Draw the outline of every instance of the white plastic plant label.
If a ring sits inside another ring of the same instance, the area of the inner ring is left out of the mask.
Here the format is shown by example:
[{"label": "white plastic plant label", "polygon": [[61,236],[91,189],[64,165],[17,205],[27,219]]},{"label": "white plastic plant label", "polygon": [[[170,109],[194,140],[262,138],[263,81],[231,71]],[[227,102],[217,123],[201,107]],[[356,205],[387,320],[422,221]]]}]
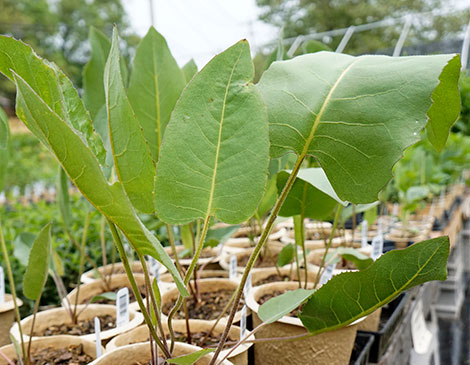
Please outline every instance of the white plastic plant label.
[{"label": "white plastic plant label", "polygon": [[251,291],[252,287],[252,277],[250,272],[247,277],[247,279],[244,288],[244,295],[246,298]]},{"label": "white plastic plant label", "polygon": [[382,234],[379,234],[373,238],[372,243],[372,250],[371,257],[374,261],[380,257],[383,253],[383,249],[384,239]]},{"label": "white plastic plant label", "polygon": [[5,301],[5,282],[4,271],[2,266],[0,266],[0,303],[4,303]]},{"label": "white plastic plant label", "polygon": [[237,274],[237,259],[236,255],[232,255],[230,258],[229,269],[229,279],[233,280],[236,278]]},{"label": "white plastic plant label", "polygon": [[246,324],[247,320],[246,315],[246,305],[242,308],[241,312],[240,325],[240,340],[241,340],[245,337],[246,333]]},{"label": "white plastic plant label", "polygon": [[101,328],[100,321],[98,317],[95,317],[94,320],[95,337],[96,347],[96,357],[99,358],[102,354],[102,349],[101,336],[100,331],[101,333]]},{"label": "white plastic plant label", "polygon": [[368,231],[368,224],[366,220],[363,220],[361,224],[361,247],[364,248],[368,246],[368,235],[367,237]]},{"label": "white plastic plant label", "polygon": [[413,346],[414,350],[419,354],[424,354],[428,353],[432,340],[433,335],[429,330],[425,322],[422,305],[422,301],[418,300],[417,302],[411,318],[411,327]]},{"label": "white plastic plant label", "polygon": [[393,205],[392,216],[394,217],[398,216],[398,211],[399,207],[398,203],[394,203]]},{"label": "white plastic plant label", "polygon": [[445,189],[442,189],[440,193],[440,195],[439,204],[441,208],[444,207],[445,203]]},{"label": "white plastic plant label", "polygon": [[[149,268],[150,275],[156,278],[159,277],[160,263],[154,258],[150,256],[148,256]],[[158,279],[157,280],[158,282]]]},{"label": "white plastic plant label", "polygon": [[382,235],[383,233],[383,226],[382,217],[379,217],[377,220],[377,235]]},{"label": "white plastic plant label", "polygon": [[319,286],[323,285],[330,280],[333,276],[334,271],[336,267],[336,264],[331,264],[326,267],[321,276],[319,284],[321,285]]},{"label": "white plastic plant label", "polygon": [[119,290],[117,294],[116,301],[116,327],[123,326],[129,322],[129,291],[127,287],[126,287]]}]

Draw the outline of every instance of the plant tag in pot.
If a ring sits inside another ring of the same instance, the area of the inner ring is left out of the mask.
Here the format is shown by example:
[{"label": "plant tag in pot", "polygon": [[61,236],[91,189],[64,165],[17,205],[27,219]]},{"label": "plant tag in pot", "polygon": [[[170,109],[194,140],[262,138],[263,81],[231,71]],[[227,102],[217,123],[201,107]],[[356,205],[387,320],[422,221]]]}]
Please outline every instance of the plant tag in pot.
[{"label": "plant tag in pot", "polygon": [[361,224],[361,234],[362,232],[361,240],[361,247],[364,248],[368,246],[368,239],[367,235],[368,231],[368,224],[366,220],[363,220]]},{"label": "plant tag in pot", "polygon": [[229,277],[232,281],[233,280],[236,278],[237,272],[237,259],[236,255],[232,255],[230,258],[229,269]]},{"label": "plant tag in pot", "polygon": [[[160,263],[154,258],[150,256],[149,257],[149,267],[150,275],[151,275],[156,278],[159,278]],[[156,280],[159,281],[159,279]]]},{"label": "plant tag in pot", "polygon": [[398,203],[394,203],[393,205],[392,216],[394,217],[398,216],[398,209],[399,207]]},{"label": "plant tag in pot", "polygon": [[119,327],[128,323],[129,321],[129,291],[127,287],[126,287],[119,290],[117,294],[116,303],[116,327]]},{"label": "plant tag in pot", "polygon": [[96,356],[97,358],[101,356],[102,355],[101,350],[102,352],[101,345],[101,339],[100,332],[101,330],[100,321],[98,317],[95,317],[94,320],[95,337],[96,347]]},{"label": "plant tag in pot", "polygon": [[247,277],[247,279],[244,288],[244,294],[245,298],[247,297],[250,292],[252,288],[252,277],[250,272]]},{"label": "plant tag in pot", "polygon": [[245,337],[246,333],[246,321],[247,323],[246,316],[246,305],[244,305],[241,311],[240,326],[240,339],[242,339]]},{"label": "plant tag in pot", "polygon": [[413,346],[414,350],[419,354],[423,354],[427,353],[431,344],[432,339],[433,335],[429,330],[425,322],[422,305],[422,301],[418,300],[415,308],[412,314],[411,323],[411,330],[412,334]]},{"label": "plant tag in pot", "polygon": [[331,279],[333,275],[333,273],[336,267],[336,262],[335,264],[331,264],[326,267],[321,276],[319,284],[321,285],[319,286],[323,285]]},{"label": "plant tag in pot", "polygon": [[380,257],[383,253],[383,247],[384,241],[383,234],[379,234],[373,238],[372,243],[372,250],[371,257],[374,261],[375,260]]},{"label": "plant tag in pot", "polygon": [[0,303],[4,303],[5,301],[5,283],[4,272],[3,267],[0,266]]},{"label": "plant tag in pot", "polygon": [[379,217],[377,221],[377,232],[378,236],[382,235],[383,233],[383,226],[382,217]]}]

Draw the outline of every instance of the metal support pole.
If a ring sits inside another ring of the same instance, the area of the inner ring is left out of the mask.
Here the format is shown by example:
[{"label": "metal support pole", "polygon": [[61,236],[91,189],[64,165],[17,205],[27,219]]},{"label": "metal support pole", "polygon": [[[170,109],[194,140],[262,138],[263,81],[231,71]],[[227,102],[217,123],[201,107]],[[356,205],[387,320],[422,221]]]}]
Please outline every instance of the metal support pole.
[{"label": "metal support pole", "polygon": [[335,51],[337,53],[342,53],[353,34],[356,28],[355,26],[350,26],[347,30],[340,42]]},{"label": "metal support pole", "polygon": [[408,16],[405,23],[401,33],[394,50],[393,53],[393,57],[397,57],[400,56],[404,43],[407,37],[412,24],[412,20],[411,16]]},{"label": "metal support pole", "polygon": [[469,21],[466,31],[463,42],[461,54],[461,61],[462,69],[466,69],[468,64],[468,60],[470,48],[470,23]]}]

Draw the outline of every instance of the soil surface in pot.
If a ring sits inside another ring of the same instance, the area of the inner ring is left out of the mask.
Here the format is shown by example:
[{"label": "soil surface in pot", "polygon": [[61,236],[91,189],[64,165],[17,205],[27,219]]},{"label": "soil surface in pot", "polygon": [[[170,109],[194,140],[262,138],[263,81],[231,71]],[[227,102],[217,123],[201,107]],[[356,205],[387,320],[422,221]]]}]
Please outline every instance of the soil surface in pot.
[{"label": "soil surface in pot", "polygon": [[[49,347],[32,352],[31,356],[32,358],[31,364],[34,365],[84,365],[91,363],[93,360],[93,358],[87,355],[83,350],[83,345],[72,345],[64,349],[56,349]],[[14,365],[18,365],[21,363],[17,360],[13,361]]]},{"label": "soil surface in pot", "polygon": [[[258,304],[261,305],[268,301],[270,299],[281,295],[290,290],[276,290],[276,291],[264,295],[257,300]],[[300,311],[302,307],[300,307],[295,309],[288,314],[288,316],[293,317],[297,317],[299,312]]]},{"label": "soil surface in pot", "polygon": [[[39,336],[69,335],[73,335],[78,336],[86,335],[94,333],[94,317],[86,320],[79,320],[77,324],[65,324],[50,326],[40,333]],[[101,323],[101,331],[109,330],[110,329],[115,328],[115,317],[110,315],[102,315],[98,317]],[[34,333],[34,335],[38,335],[37,333]]]},{"label": "soil surface in pot", "polygon": [[[115,305],[117,301],[110,299],[104,298],[100,298],[93,301],[93,304],[108,304]],[[136,301],[136,299],[133,291],[131,287],[127,285],[127,287],[129,291],[129,303],[132,303]],[[142,285],[138,287],[143,299],[145,299],[145,295],[144,294],[146,290],[144,285]],[[121,287],[120,287],[108,292],[112,292],[116,294],[117,294]],[[93,297],[88,299],[88,303],[89,301],[90,303],[93,298]],[[99,296],[100,294],[96,295]],[[100,293],[103,294],[105,293]]]},{"label": "soil surface in pot", "polygon": [[[195,298],[192,296],[187,298],[187,302],[188,314],[190,319],[213,320],[217,319],[231,299],[231,298],[235,290],[226,289],[222,289],[217,291],[200,293],[200,302],[196,304]],[[162,309],[165,314],[168,314],[175,303],[175,301],[173,300],[164,304]],[[176,314],[175,319],[184,319],[186,316],[182,305],[181,308]],[[244,304],[243,295],[237,310],[241,310]],[[228,316],[230,308],[226,313]]]}]

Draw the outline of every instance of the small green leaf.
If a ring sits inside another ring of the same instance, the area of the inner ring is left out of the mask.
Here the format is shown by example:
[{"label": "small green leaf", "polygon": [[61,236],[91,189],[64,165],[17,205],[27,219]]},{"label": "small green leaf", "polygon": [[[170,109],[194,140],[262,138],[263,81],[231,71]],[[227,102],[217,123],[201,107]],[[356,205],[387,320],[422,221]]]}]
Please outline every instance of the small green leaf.
[{"label": "small green leaf", "polygon": [[268,180],[266,189],[262,199],[258,206],[257,210],[257,214],[260,219],[267,214],[271,210],[275,204],[278,196],[277,183],[276,175],[274,177]]},{"label": "small green leaf", "polygon": [[173,57],[163,36],[151,27],[137,48],[129,85],[128,96],[137,118],[143,130],[144,135],[154,160],[158,160],[159,152],[164,133],[172,112],[181,93],[186,84],[184,76]]},{"label": "small green leaf", "polygon": [[182,70],[185,77],[186,83],[188,83],[194,76],[197,73],[198,69],[194,59],[190,59],[182,68]]},{"label": "small green leaf", "polygon": [[26,297],[31,300],[38,300],[40,297],[47,278],[50,263],[51,249],[51,225],[47,224],[41,231],[34,242],[29,255],[28,264],[23,281],[23,292]]},{"label": "small green leaf", "polygon": [[303,302],[309,298],[315,291],[314,289],[309,290],[303,289],[298,289],[296,290],[288,291],[283,294],[276,297],[270,299],[260,306],[258,311],[258,315],[263,322],[267,324],[272,323],[278,320],[300,306]]},{"label": "small green leaf", "polygon": [[445,280],[447,276],[447,270],[446,265],[449,253],[449,237],[440,237],[417,243],[403,250],[394,250],[387,253],[382,256],[364,271],[348,272],[335,276],[313,294],[303,307],[299,317],[309,332],[316,334],[340,328],[358,319],[371,313],[389,302],[403,291],[431,280]]},{"label": "small green leaf", "polygon": [[182,243],[186,250],[188,250],[190,254],[191,253],[193,252],[194,244],[193,240],[193,236],[191,230],[190,224],[185,224],[187,225],[183,225],[180,227],[181,237]]},{"label": "small green leaf", "polygon": [[337,254],[341,256],[344,259],[353,263],[358,270],[363,270],[367,268],[371,265],[373,264],[374,260],[371,258],[367,256],[352,248],[343,248],[343,247],[337,249]]},{"label": "small green leaf", "polygon": [[266,182],[269,156],[268,126],[265,107],[262,99],[252,82],[254,71],[249,45],[246,41],[240,41],[211,60],[190,82],[184,90],[176,105],[166,129],[158,163],[155,195],[157,212],[160,219],[169,224],[185,224],[200,218],[215,217],[226,223],[239,224],[252,216],[263,195]]},{"label": "small green leaf", "polygon": [[[368,204],[352,204],[344,208],[341,213],[341,220],[342,222],[346,222],[347,220],[353,216],[353,211],[357,214],[368,211],[369,210],[375,208],[376,211],[377,209],[376,207],[381,203],[378,201],[372,203]],[[371,225],[375,222],[375,220],[368,224]]]},{"label": "small green leaf", "polygon": [[168,359],[165,361],[171,364],[186,364],[190,365],[195,363],[200,359],[210,353],[214,352],[216,350],[213,348],[206,348],[189,354],[173,358]]},{"label": "small green leaf", "polygon": [[60,256],[57,251],[53,247],[52,250],[52,265],[51,265],[59,277],[60,276],[64,276],[65,272],[63,262]]},{"label": "small green leaf", "polygon": [[127,97],[121,75],[119,45],[117,30],[114,29],[112,45],[104,73],[104,77],[109,133],[114,159],[114,163],[118,177],[135,208],[145,213],[150,213],[154,212],[153,198],[155,167],[142,131]]},{"label": "small green leaf", "polygon": [[292,261],[294,257],[295,249],[293,244],[286,244],[282,249],[279,254],[277,261],[277,266],[280,267],[284,266],[288,264]]},{"label": "small green leaf", "polygon": [[6,114],[0,106],[0,193],[3,189],[8,163],[9,155],[9,141],[10,137],[9,124],[8,118]]},{"label": "small green leaf", "polygon": [[93,303],[101,300],[105,300],[116,301],[116,293],[112,292],[104,292],[106,293],[102,293],[91,298],[90,303]]},{"label": "small green leaf", "polygon": [[14,250],[13,254],[16,259],[20,262],[22,266],[27,267],[28,263],[28,259],[31,248],[36,238],[34,234],[27,232],[20,232],[15,238],[13,242]]}]

